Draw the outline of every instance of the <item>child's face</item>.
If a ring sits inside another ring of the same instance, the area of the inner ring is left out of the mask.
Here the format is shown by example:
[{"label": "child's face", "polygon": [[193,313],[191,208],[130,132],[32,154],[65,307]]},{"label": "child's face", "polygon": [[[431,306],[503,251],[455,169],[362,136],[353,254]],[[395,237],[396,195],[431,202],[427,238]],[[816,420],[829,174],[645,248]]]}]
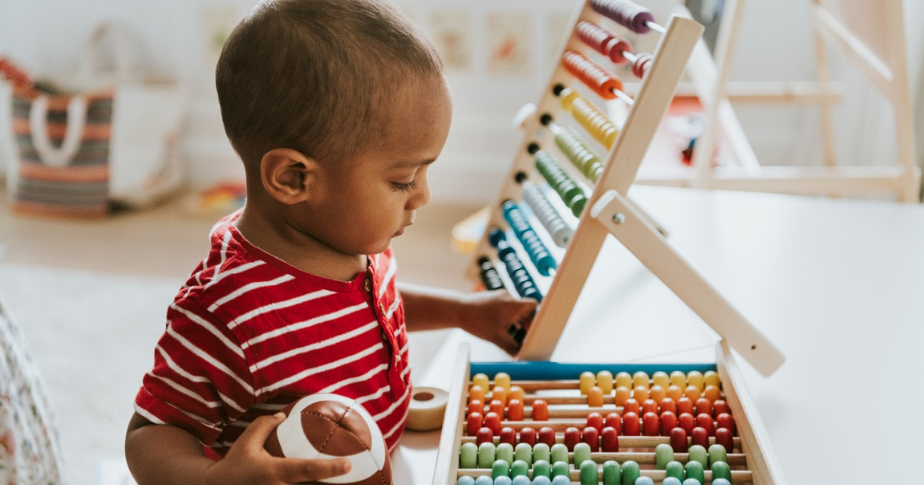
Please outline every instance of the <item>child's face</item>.
[{"label": "child's face", "polygon": [[390,122],[387,126],[372,128],[384,130],[381,143],[347,162],[339,172],[327,171],[319,175],[317,187],[320,197],[314,211],[313,236],[339,252],[350,255],[377,254],[389,248],[391,239],[402,234],[404,229],[415,221],[415,210],[428,203],[430,196],[427,174],[430,165],[442,151],[451,124],[452,104],[448,87],[443,79],[417,83],[406,87],[389,101]]}]

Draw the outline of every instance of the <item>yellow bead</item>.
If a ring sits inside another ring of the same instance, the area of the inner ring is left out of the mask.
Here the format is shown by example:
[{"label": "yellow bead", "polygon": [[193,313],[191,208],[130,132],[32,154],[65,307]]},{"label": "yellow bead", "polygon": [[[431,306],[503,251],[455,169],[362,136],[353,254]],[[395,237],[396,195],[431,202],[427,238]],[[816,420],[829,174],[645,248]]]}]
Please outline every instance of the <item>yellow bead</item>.
[{"label": "yellow bead", "polygon": [[666,389],[661,386],[656,384],[651,387],[650,392],[650,398],[654,400],[656,403],[660,404],[663,399],[667,396]]},{"label": "yellow bead", "polygon": [[656,371],[652,376],[652,381],[653,385],[657,385],[662,387],[663,389],[667,389],[670,385],[670,379],[667,373],[660,371]]},{"label": "yellow bead", "polygon": [[499,386],[495,386],[494,390],[493,388],[491,399],[499,401],[506,406],[507,400],[507,390]]},{"label": "yellow bead", "polygon": [[599,387],[595,386],[589,390],[588,395],[588,407],[603,407],[604,399],[602,390]]},{"label": "yellow bead", "polygon": [[625,372],[617,372],[615,383],[616,387],[625,387],[630,389],[634,387],[632,381],[632,377],[629,373]]},{"label": "yellow bead", "polygon": [[611,372],[603,370],[597,373],[596,379],[598,388],[599,387],[604,395],[608,395],[613,391],[614,385],[614,378]]},{"label": "yellow bead", "polygon": [[564,89],[560,94],[562,100],[561,104],[566,111],[571,112],[572,105],[576,99],[580,99],[580,95],[576,91],[569,89]]},{"label": "yellow bead", "polygon": [[689,385],[695,386],[698,390],[703,391],[705,382],[703,374],[697,371],[692,371],[687,374],[687,380]]},{"label": "yellow bead", "polygon": [[489,383],[489,379],[487,375],[482,373],[478,373],[472,377],[472,386],[479,386],[483,389],[490,389]]},{"label": "yellow bead", "polygon": [[614,401],[617,406],[624,406],[626,402],[631,396],[631,392],[629,388],[622,386],[616,387]]},{"label": "yellow bead", "polygon": [[511,386],[511,379],[508,373],[501,372],[496,374],[494,379],[494,383],[495,387],[501,387],[506,390],[509,390]]},{"label": "yellow bead", "polygon": [[596,377],[593,373],[589,372],[583,372],[580,376],[579,382],[580,384],[580,391],[581,395],[587,395],[590,389],[596,385]]},{"label": "yellow bead", "polygon": [[650,385],[649,377],[647,373],[640,371],[633,374],[633,384],[636,388],[640,386],[644,387],[646,390],[649,389]]},{"label": "yellow bead", "polygon": [[706,386],[712,385],[720,388],[720,379],[718,374],[714,371],[707,371],[704,375],[704,380]]},{"label": "yellow bead", "polygon": [[507,398],[509,402],[509,400],[518,399],[521,403],[525,402],[525,392],[521,387],[513,385],[515,386],[511,386],[507,394]]},{"label": "yellow bead", "polygon": [[680,371],[673,371],[670,376],[670,384],[677,386],[683,389],[687,386],[687,375]]}]

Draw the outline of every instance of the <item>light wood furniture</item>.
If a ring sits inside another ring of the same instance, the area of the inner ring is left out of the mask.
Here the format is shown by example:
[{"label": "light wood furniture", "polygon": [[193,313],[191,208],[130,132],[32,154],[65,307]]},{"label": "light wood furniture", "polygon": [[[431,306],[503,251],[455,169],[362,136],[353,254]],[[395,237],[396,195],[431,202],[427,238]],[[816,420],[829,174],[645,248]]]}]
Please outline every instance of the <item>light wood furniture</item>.
[{"label": "light wood furniture", "polygon": [[[704,43],[700,42],[692,55],[689,72],[695,92],[704,108],[704,132],[696,142],[691,168],[678,166],[677,175],[640,178],[640,184],[820,195],[854,195],[887,194],[907,203],[919,201],[921,174],[916,162],[911,91],[907,69],[902,0],[867,2],[860,0],[810,0],[817,74],[814,82],[782,83],[730,83],[728,78],[739,37],[747,34],[740,31],[746,0],[726,0],[713,57]],[[838,163],[833,106],[843,96],[843,88],[831,79],[827,46],[833,47],[857,68],[890,105],[894,120],[896,156],[895,164],[847,166]],[[797,104],[815,105],[819,107],[824,158],[824,166],[762,166],[750,146],[731,103],[776,105]],[[726,140],[736,166],[714,167],[713,153],[720,136]]]}]

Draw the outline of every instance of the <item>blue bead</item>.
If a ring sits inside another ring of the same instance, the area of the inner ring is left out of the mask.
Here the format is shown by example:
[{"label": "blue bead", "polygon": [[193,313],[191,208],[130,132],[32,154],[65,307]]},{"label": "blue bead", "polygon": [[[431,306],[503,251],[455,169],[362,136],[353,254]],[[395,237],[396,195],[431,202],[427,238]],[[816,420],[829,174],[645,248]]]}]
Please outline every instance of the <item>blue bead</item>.
[{"label": "blue bead", "polygon": [[635,485],[654,485],[653,481],[650,477],[644,476],[643,476],[636,478]]},{"label": "blue bead", "polygon": [[533,481],[533,485],[551,485],[552,483],[549,477],[543,476],[539,476],[535,477]]},{"label": "blue bead", "polygon": [[511,485],[512,483],[511,479],[505,476],[501,476],[494,479],[493,485]]},{"label": "blue bead", "polygon": [[463,476],[458,479],[457,485],[475,485],[475,481],[472,477],[468,476]]},{"label": "blue bead", "polygon": [[475,485],[493,485],[494,481],[493,480],[490,476],[479,476],[475,481]]},{"label": "blue bead", "polygon": [[702,485],[699,480],[698,480],[694,478],[688,478],[681,484],[684,485]]},{"label": "blue bead", "polygon": [[678,479],[674,477],[667,477],[663,480],[662,485],[682,485],[681,481]]},{"label": "blue bead", "polygon": [[530,480],[527,476],[524,476],[520,475],[513,479],[512,484],[513,485],[531,485],[531,481]]},{"label": "blue bead", "polygon": [[563,476],[557,476],[552,480],[551,485],[571,485],[571,483],[570,478]]},{"label": "blue bead", "polygon": [[712,484],[715,485],[730,485],[729,481],[723,478],[721,478],[713,480]]}]

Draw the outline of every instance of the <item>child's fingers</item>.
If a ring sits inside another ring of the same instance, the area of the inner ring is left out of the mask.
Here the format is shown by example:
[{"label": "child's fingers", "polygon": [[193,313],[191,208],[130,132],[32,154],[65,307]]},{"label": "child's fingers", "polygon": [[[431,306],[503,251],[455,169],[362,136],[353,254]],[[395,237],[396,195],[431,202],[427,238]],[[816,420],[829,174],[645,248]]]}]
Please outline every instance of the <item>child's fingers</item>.
[{"label": "child's fingers", "polygon": [[235,444],[239,443],[243,446],[258,449],[262,449],[264,444],[269,437],[271,433],[285,418],[284,413],[279,413],[269,416],[262,416],[253,421],[244,431]]},{"label": "child's fingers", "polygon": [[292,483],[292,484],[322,480],[346,474],[351,470],[351,464],[348,459],[342,458],[332,460],[322,459],[315,459],[311,460],[303,459],[283,459],[278,461],[279,471],[280,478],[286,483]]}]

